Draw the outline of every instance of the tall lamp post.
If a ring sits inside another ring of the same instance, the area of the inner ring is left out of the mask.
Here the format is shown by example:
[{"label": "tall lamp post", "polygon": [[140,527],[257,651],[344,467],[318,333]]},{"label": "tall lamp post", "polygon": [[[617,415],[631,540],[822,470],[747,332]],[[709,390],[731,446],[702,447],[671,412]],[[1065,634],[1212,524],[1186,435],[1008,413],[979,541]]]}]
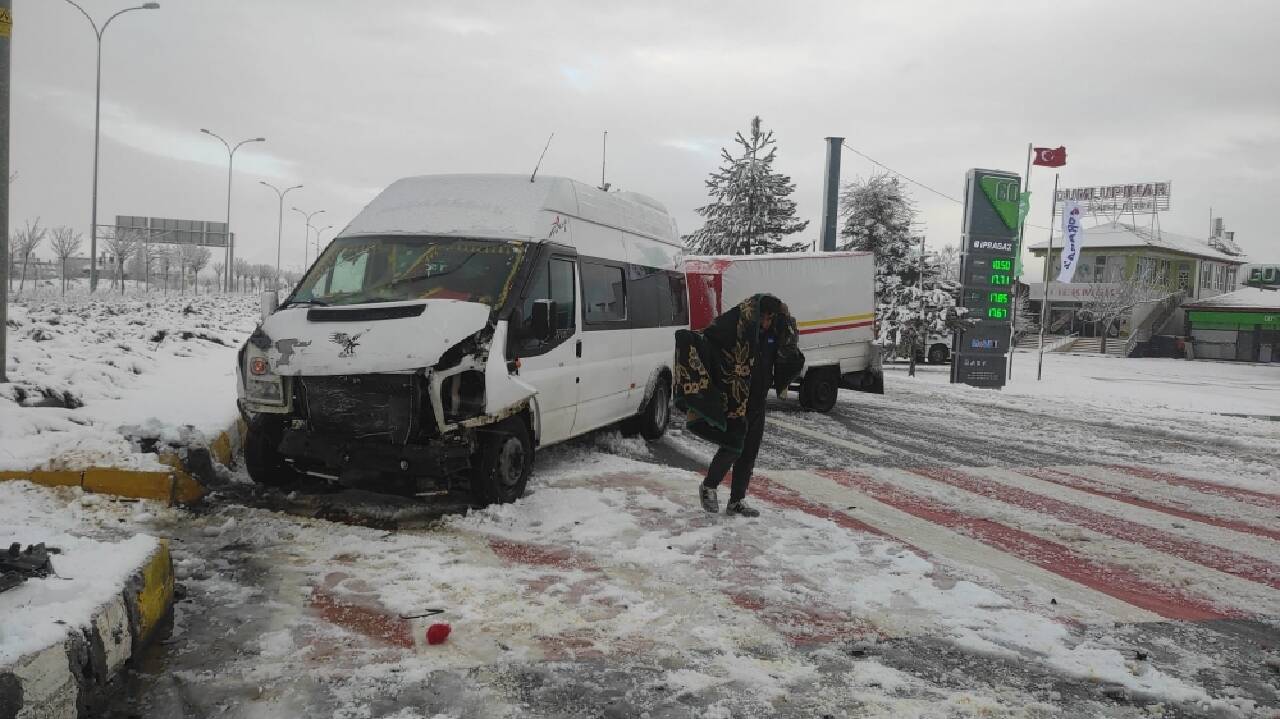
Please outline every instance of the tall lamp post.
[{"label": "tall lamp post", "polygon": [[304,254],[303,271],[305,272],[307,268],[307,256],[310,240],[311,218],[326,211],[322,209],[308,213],[294,206],[292,210],[302,215],[305,221],[304,232]]},{"label": "tall lamp post", "polygon": [[334,225],[329,225],[323,228],[316,228],[315,251],[315,256],[318,260],[319,253],[321,249],[321,240],[322,234],[334,228]]},{"label": "tall lamp post", "polygon": [[234,153],[242,146],[249,143],[262,142],[266,141],[265,137],[260,137],[243,140],[233,146],[220,136],[203,127],[200,132],[220,140],[229,153],[226,222],[226,237],[227,241],[226,262],[224,269],[224,292],[231,292],[232,265],[234,261],[234,244],[231,231],[231,206]]},{"label": "tall lamp post", "polygon": [[301,189],[304,185],[293,186],[283,190],[270,183],[261,180],[259,184],[266,186],[277,193],[279,200],[278,225],[277,248],[277,257],[275,279],[275,284],[277,289],[279,288],[280,280],[281,250],[282,237],[283,203],[284,197],[290,192],[297,189]]},{"label": "tall lamp post", "polygon": [[159,3],[149,2],[142,5],[123,9],[110,16],[100,28],[90,15],[75,0],[65,0],[80,11],[89,22],[97,38],[97,68],[96,73],[94,151],[91,220],[89,235],[91,244],[90,253],[90,292],[96,291],[97,282],[97,262],[96,241],[100,132],[100,113],[102,50],[102,38],[107,28],[116,17],[135,10],[150,10],[159,9]]}]

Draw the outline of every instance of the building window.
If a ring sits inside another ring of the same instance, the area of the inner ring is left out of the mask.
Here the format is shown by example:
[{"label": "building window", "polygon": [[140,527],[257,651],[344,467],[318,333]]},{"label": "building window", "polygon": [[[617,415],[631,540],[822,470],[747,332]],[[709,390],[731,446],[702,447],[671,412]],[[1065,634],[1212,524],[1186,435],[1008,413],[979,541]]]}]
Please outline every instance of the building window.
[{"label": "building window", "polygon": [[1211,287],[1213,267],[1212,263],[1204,262],[1201,267],[1201,289],[1207,289]]},{"label": "building window", "polygon": [[1094,282],[1105,282],[1107,278],[1107,265],[1108,257],[1104,255],[1099,255],[1094,258]]}]

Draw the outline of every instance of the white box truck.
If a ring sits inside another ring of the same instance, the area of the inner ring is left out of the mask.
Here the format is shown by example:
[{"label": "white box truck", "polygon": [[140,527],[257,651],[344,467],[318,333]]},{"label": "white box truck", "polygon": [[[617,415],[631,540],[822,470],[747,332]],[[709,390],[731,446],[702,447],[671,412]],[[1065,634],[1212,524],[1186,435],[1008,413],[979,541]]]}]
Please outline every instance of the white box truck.
[{"label": "white box truck", "polygon": [[770,293],[786,303],[797,321],[800,347],[807,362],[798,387],[798,399],[805,408],[826,412],[834,406],[840,387],[883,394],[883,379],[878,348],[873,344],[875,330],[874,287],[874,254],[867,252],[825,252],[821,253],[791,253],[739,256],[703,256],[685,257],[684,267],[688,284],[691,328],[697,331],[707,326],[715,317],[756,293]]}]

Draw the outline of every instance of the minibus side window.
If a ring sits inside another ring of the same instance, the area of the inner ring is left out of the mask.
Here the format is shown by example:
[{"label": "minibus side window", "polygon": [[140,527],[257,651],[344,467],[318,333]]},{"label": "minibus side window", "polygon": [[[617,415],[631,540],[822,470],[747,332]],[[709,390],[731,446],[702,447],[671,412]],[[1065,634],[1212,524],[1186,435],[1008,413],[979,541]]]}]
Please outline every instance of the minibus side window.
[{"label": "minibus side window", "polygon": [[[576,297],[574,277],[574,263],[571,259],[556,257],[540,263],[534,270],[520,308],[519,348],[524,351],[549,349],[573,334],[576,326]],[[555,337],[544,343],[533,337],[532,313],[535,301],[546,299],[553,300],[556,304]]]},{"label": "minibus side window", "polygon": [[627,296],[625,276],[623,267],[585,262],[581,264],[585,322],[589,324],[618,322],[627,320]]}]

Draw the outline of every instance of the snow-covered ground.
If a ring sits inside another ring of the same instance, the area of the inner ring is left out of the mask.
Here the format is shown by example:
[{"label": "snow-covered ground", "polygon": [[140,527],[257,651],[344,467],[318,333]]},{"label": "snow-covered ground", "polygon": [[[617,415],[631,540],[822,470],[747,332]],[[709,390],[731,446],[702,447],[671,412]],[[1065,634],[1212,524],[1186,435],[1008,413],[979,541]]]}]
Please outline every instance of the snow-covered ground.
[{"label": "snow-covered ground", "polygon": [[[72,501],[24,482],[0,482],[0,547],[42,543],[58,551],[51,559],[56,575],[32,579],[0,595],[0,666],[7,665],[26,654],[52,645],[64,639],[68,630],[86,630],[95,612],[122,592],[127,579],[157,549],[156,538],[100,523],[94,506],[107,501],[101,496],[83,495]],[[147,512],[147,505],[137,504],[130,507],[139,514]]]},{"label": "snow-covered ground", "polygon": [[[1061,405],[1066,412],[1080,407],[1093,414],[1110,409],[1140,410],[1170,417],[1180,416],[1175,412],[1280,416],[1280,365],[1259,365],[1220,361],[1194,361],[1158,358],[1119,358],[1099,355],[1056,353],[1045,353],[1042,379],[1037,380],[1037,353],[1020,351],[1014,354],[1011,379],[998,397],[1036,398]],[[943,385],[949,381],[949,367],[917,366],[918,379]],[[906,371],[906,364],[888,365],[891,378]],[[990,390],[966,389],[976,394],[993,394]]]},{"label": "snow-covered ground", "polygon": [[208,438],[227,428],[236,419],[234,361],[236,350],[253,328],[255,299],[242,295],[184,296],[157,293],[122,296],[103,291],[91,296],[78,288],[64,298],[43,287],[36,297],[13,300],[9,308],[8,372],[11,382],[0,386],[0,469],[81,468],[90,466],[159,467],[154,455],[138,452],[137,438],[178,442],[194,431]]},{"label": "snow-covered ground", "polygon": [[[654,445],[603,432],[540,452],[528,495],[518,502],[395,531],[325,521],[336,513],[393,521],[405,507],[366,496],[328,495],[301,501],[233,486],[196,511],[87,498],[77,489],[46,490],[10,483],[0,503],[38,506],[60,518],[49,531],[93,537],[135,532],[170,538],[186,600],[178,604],[174,634],[138,677],[138,691],[110,716],[347,717],[951,717],[1273,717],[1280,698],[1280,423],[1219,414],[1275,414],[1275,368],[1226,364],[1047,356],[1044,382],[1034,381],[1034,355],[1018,354],[1011,386],[1001,393],[947,385],[945,371],[925,367],[917,379],[891,367],[885,396],[846,393],[829,416],[800,412],[793,402],[775,402],[751,495],[764,516],[737,521],[699,511],[695,486],[712,450],[678,428]],[[75,410],[0,406],[6,418],[51,417],[67,438],[81,431],[77,415],[106,437],[120,424],[143,424],[163,406],[169,426],[200,423],[209,405],[186,410],[177,393],[192,391],[224,407],[222,393],[190,388],[185,366],[225,372],[225,406],[232,413],[231,355],[253,323],[252,299],[216,297],[154,303],[150,312],[120,313],[121,302],[23,304],[17,336],[41,329],[57,339],[20,338],[22,387],[75,388],[86,406]],[[29,457],[68,446],[17,429],[1,445]],[[425,646],[421,632],[432,621],[450,622],[454,634],[442,646]],[[224,339],[175,340],[182,330]],[[169,329],[157,348],[147,339]]]}]

